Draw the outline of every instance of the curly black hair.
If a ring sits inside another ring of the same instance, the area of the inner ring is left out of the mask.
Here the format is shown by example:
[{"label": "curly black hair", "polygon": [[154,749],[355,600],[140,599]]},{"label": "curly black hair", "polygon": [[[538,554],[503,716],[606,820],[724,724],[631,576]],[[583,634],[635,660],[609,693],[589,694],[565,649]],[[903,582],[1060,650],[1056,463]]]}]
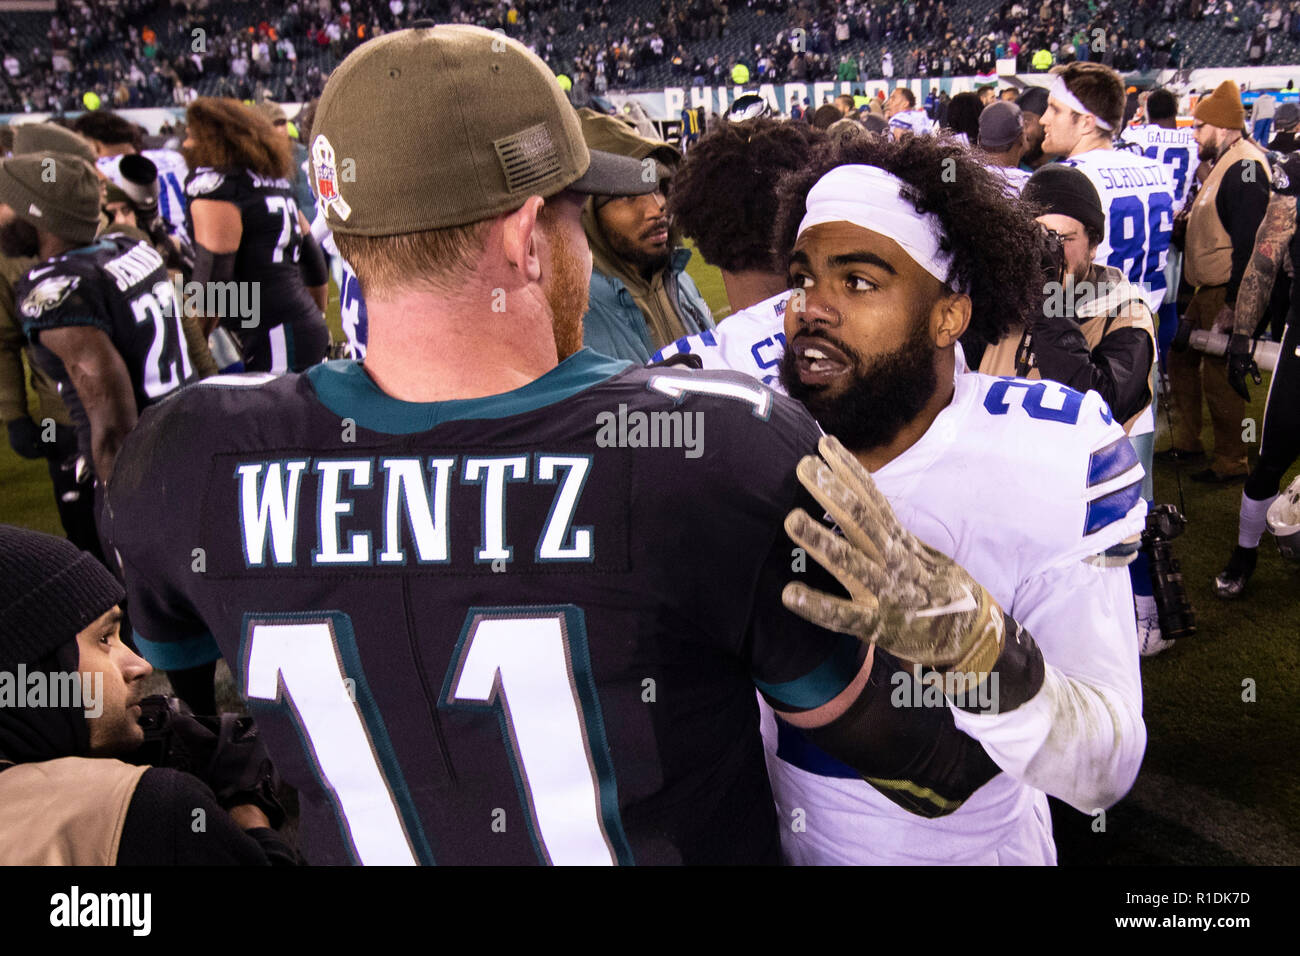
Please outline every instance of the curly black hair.
[{"label": "curly black hair", "polygon": [[778,185],[779,210],[775,218],[773,256],[787,263],[806,209],[806,196],[820,178],[837,166],[856,164],[875,166],[895,175],[912,189],[911,199],[919,213],[934,213],[945,232],[941,248],[952,253],[951,286],[966,289],[972,301],[971,322],[962,343],[989,345],[1000,340],[1016,327],[1025,325],[1031,314],[1041,309],[1043,290],[1041,230],[1035,221],[1036,208],[1006,194],[1004,180],[976,161],[958,140],[949,136],[910,136],[899,142],[877,137],[855,137],[821,145],[803,168],[784,177]]},{"label": "curly black hair", "polygon": [[773,259],[770,247],[771,226],[777,210],[776,183],[784,173],[804,168],[815,145],[826,141],[826,134],[805,123],[761,118],[722,124],[702,137],[691,149],[674,176],[668,200],[668,214],[682,234],[694,241],[707,263],[729,272],[756,270],[779,272],[785,268],[784,259]]},{"label": "curly black hair", "polygon": [[959,93],[952,98],[948,107],[945,124],[947,128],[956,133],[966,135],[970,144],[975,145],[978,140],[979,117],[984,107],[977,93],[969,92]]},{"label": "curly black hair", "polygon": [[118,114],[107,110],[85,112],[72,125],[72,129],[84,136],[108,145],[116,145],[129,144],[139,151],[143,146],[143,133],[140,127]]}]

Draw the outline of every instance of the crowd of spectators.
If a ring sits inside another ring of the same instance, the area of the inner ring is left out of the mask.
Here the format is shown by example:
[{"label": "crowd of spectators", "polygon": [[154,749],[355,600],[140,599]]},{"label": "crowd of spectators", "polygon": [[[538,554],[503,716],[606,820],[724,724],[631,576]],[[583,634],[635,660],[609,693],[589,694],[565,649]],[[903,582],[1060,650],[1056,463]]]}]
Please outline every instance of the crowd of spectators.
[{"label": "crowd of spectators", "polygon": [[[638,87],[651,75],[686,84],[812,81],[992,74],[999,60],[1014,58],[1017,72],[1038,71],[1075,60],[1097,60],[1124,72],[1196,66],[1180,38],[1180,26],[1207,21],[1242,39],[1241,58],[1254,65],[1266,62],[1283,36],[1300,44],[1300,0],[1006,0],[992,7],[934,0],[667,0],[632,5],[606,0],[296,0],[282,5],[253,0],[60,0],[42,43],[20,33],[0,39],[0,111],[80,110],[87,92],[112,107],[185,105],[200,94],[307,101],[319,93],[332,67],[364,40],[426,17],[499,29],[525,43],[572,82],[576,106],[610,89]],[[745,28],[734,25],[743,1]]]}]

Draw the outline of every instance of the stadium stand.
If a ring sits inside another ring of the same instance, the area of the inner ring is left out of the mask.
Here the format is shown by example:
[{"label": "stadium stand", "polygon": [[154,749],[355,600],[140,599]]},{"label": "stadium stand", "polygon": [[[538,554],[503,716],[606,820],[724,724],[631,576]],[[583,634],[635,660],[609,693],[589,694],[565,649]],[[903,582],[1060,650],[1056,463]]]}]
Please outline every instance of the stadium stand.
[{"label": "stadium stand", "polygon": [[[1300,59],[1300,1],[1156,0],[1073,0],[979,0],[949,7],[939,0],[869,2],[865,0],[747,0],[665,0],[657,5],[633,0],[496,0],[414,2],[371,0],[274,3],[225,0],[59,0],[57,14],[9,13],[0,46],[0,112],[78,110],[89,91],[105,106],[179,106],[203,94],[304,102],[318,93],[331,69],[361,41],[422,17],[498,28],[532,46],[555,70],[573,78],[575,105],[609,89],[650,88],[672,85],[730,85],[737,64],[752,82],[852,80],[883,76],[886,53],[893,77],[989,74],[1002,57],[1015,57],[1018,73],[1083,58],[1100,60],[1125,73],[1235,65],[1242,62],[1287,63]],[[1257,31],[1262,41],[1252,53],[1251,35]]]}]

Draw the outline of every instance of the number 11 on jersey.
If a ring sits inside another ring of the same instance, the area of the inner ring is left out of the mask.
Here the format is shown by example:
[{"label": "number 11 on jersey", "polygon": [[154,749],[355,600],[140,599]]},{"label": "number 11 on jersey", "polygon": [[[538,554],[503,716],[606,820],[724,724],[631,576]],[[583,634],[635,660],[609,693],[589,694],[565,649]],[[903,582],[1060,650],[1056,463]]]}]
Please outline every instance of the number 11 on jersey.
[{"label": "number 11 on jersey", "polygon": [[[516,787],[535,850],[542,863],[602,865],[633,862],[620,819],[611,760],[591,670],[583,615],[576,606],[470,608],[438,698],[441,710],[494,710],[513,768]],[[323,785],[332,800],[341,829],[358,863],[403,864],[433,861],[380,715],[364,680],[349,618],[338,612],[245,616],[245,658],[248,698],[288,709]],[[494,838],[489,828],[491,808],[484,808],[484,840]]]}]

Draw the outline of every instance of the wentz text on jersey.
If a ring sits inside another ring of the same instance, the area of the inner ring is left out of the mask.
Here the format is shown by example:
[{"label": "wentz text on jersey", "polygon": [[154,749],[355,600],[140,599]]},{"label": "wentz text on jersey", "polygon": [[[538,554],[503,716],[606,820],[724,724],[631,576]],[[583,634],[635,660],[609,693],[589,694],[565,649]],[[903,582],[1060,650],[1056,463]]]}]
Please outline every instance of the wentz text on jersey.
[{"label": "wentz text on jersey", "polygon": [[[209,378],[144,416],[121,454],[106,496],[107,532],[122,555],[139,647],[155,666],[183,669],[224,654],[283,775],[301,794],[303,851],[312,863],[676,863],[777,862],[778,824],[766,776],[754,688],[783,713],[809,713],[835,699],[852,699],[868,651],[857,639],[821,630],[786,611],[779,595],[792,574],[792,545],[781,524],[793,505],[814,506],[793,473],[798,460],[815,449],[820,431],[802,407],[737,374],[635,369],[585,349],[522,389],[485,398],[424,404],[405,403],[381,393],[359,363],[334,361],[297,376]],[[639,442],[613,448],[600,439],[601,423],[624,408],[653,420],[678,409],[707,418],[707,448],[700,458]],[[836,591],[830,576],[811,565],[802,579]]]}]

